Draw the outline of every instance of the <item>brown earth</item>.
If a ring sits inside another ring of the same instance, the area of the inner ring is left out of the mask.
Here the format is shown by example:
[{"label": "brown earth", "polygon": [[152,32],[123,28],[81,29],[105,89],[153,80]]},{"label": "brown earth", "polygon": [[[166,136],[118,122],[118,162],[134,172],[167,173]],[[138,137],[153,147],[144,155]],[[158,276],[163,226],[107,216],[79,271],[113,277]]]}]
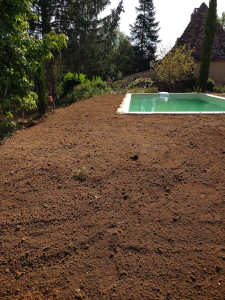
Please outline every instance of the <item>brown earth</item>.
[{"label": "brown earth", "polygon": [[106,95],[76,103],[64,109],[59,109],[38,125],[17,133],[0,146],[0,209],[1,213],[0,268],[0,299],[8,299],[177,299],[225,299],[225,190],[224,186],[225,172],[225,115],[116,115],[116,111],[124,95]]}]

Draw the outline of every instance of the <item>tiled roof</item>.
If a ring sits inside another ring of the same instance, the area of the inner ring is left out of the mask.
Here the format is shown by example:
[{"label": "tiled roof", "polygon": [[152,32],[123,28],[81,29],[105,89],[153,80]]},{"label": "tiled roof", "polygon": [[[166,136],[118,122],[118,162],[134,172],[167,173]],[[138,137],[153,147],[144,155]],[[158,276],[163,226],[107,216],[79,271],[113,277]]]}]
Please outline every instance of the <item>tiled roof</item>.
[{"label": "tiled roof", "polygon": [[[208,8],[208,6],[203,2],[200,7],[195,9],[191,16],[191,20],[181,37],[177,40],[176,45],[181,46],[185,44],[190,46],[195,49],[195,53],[193,55],[196,61],[201,61],[202,42],[204,26],[204,21]],[[212,60],[215,61],[221,60],[225,60],[225,32],[222,27],[220,23],[218,23],[214,44],[212,52]]]}]

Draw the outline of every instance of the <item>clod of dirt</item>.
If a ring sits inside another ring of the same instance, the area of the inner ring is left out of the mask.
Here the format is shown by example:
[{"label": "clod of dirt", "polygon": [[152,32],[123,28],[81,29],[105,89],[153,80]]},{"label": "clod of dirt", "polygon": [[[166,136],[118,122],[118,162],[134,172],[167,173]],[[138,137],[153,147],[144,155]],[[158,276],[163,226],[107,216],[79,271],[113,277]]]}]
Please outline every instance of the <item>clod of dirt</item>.
[{"label": "clod of dirt", "polygon": [[124,270],[123,269],[120,273],[121,278],[123,276],[127,276],[129,274]]},{"label": "clod of dirt", "polygon": [[163,253],[163,251],[159,248],[158,247],[157,252],[158,254],[162,255]]},{"label": "clod of dirt", "polygon": [[221,272],[221,268],[218,266],[216,266],[216,272],[219,273]]},{"label": "clod of dirt", "polygon": [[75,292],[75,299],[80,300],[81,300],[85,298],[83,294],[82,294],[80,289],[76,289]]},{"label": "clod of dirt", "polygon": [[15,274],[15,279],[19,279],[23,274],[24,276],[24,272],[19,272],[18,270]]},{"label": "clod of dirt", "polygon": [[131,156],[130,159],[134,161],[138,160],[139,156],[137,155],[133,155],[135,156]]},{"label": "clod of dirt", "polygon": [[191,274],[190,279],[193,281],[191,282],[196,282],[196,278],[192,275]]},{"label": "clod of dirt", "polygon": [[43,248],[43,252],[45,252],[50,249],[50,246],[46,246]]},{"label": "clod of dirt", "polygon": [[16,226],[15,230],[16,232],[21,230],[21,228],[18,224],[18,226]]}]

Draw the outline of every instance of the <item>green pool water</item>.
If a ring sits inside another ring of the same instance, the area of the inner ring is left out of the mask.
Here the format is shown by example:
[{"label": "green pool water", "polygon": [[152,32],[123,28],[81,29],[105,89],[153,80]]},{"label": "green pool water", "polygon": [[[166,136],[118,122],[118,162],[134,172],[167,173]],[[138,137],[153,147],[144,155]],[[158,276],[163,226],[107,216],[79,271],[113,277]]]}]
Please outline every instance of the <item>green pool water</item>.
[{"label": "green pool water", "polygon": [[152,94],[130,94],[129,105],[128,113],[206,113],[213,112],[211,113],[221,112],[219,113],[225,112],[225,99],[218,97],[212,97],[205,94],[170,94],[166,95]]}]

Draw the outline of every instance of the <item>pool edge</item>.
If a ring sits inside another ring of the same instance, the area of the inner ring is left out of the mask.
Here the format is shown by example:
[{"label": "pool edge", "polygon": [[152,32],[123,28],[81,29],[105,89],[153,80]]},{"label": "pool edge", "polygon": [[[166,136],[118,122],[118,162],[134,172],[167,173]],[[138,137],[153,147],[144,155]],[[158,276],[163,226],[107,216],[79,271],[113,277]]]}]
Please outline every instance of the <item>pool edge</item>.
[{"label": "pool edge", "polygon": [[[225,114],[225,111],[217,111],[197,112],[196,111],[190,112],[147,112],[129,112],[130,101],[131,99],[132,94],[144,94],[155,95],[160,93],[127,93],[124,98],[116,113],[119,114],[131,114],[135,115],[139,114],[144,115],[151,114],[168,114],[172,115],[179,114],[179,115],[184,114]],[[208,96],[214,98],[220,99],[225,101],[225,98],[220,96],[203,93],[169,93],[172,94],[190,94],[195,94]]]}]

